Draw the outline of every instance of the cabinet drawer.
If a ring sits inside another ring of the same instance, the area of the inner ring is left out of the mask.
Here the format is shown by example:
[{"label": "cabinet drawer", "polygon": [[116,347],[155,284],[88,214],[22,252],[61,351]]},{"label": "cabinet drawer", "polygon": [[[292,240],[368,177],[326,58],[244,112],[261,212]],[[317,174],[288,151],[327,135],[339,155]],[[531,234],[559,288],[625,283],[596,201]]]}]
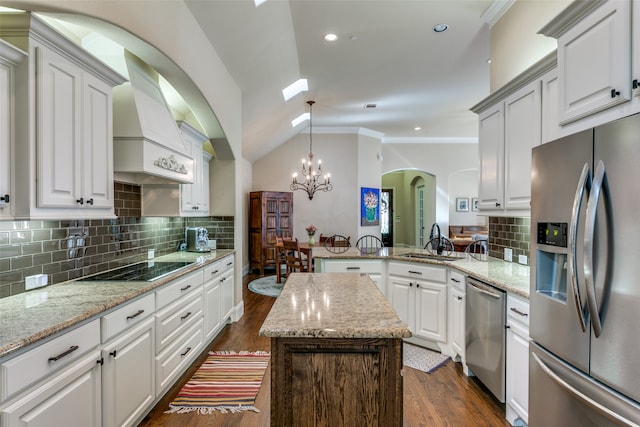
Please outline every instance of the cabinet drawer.
[{"label": "cabinet drawer", "polygon": [[447,277],[447,273],[446,268],[442,267],[416,263],[412,263],[390,262],[388,268],[389,268],[388,275],[394,275],[414,278],[418,278],[435,282],[446,283]]},{"label": "cabinet drawer", "polygon": [[161,395],[165,389],[173,383],[177,377],[183,373],[183,372],[198,354],[203,344],[203,322],[200,320],[184,333],[182,337],[174,342],[161,353],[156,356],[156,396]]},{"label": "cabinet drawer", "polygon": [[528,328],[529,322],[529,303],[523,300],[508,295],[507,300],[507,315],[509,320],[513,320],[517,322],[522,324]]},{"label": "cabinet drawer", "polygon": [[132,326],[136,325],[153,314],[155,310],[155,299],[153,293],[130,303],[102,317],[101,322],[101,328],[102,342],[104,343],[121,332]]},{"label": "cabinet drawer", "polygon": [[15,393],[76,360],[89,351],[100,345],[100,320],[97,319],[89,323],[64,334],[21,355],[5,362],[0,367],[0,396],[3,400]]},{"label": "cabinet drawer", "polygon": [[233,255],[229,255],[220,261],[221,265],[221,271],[225,271],[229,269],[233,269],[234,265],[234,257]]},{"label": "cabinet drawer", "polygon": [[198,271],[187,276],[177,280],[156,292],[156,309],[159,309],[176,300],[191,291],[197,288],[203,284],[203,270],[198,270]]},{"label": "cabinet drawer", "polygon": [[209,280],[214,279],[218,276],[223,269],[222,264],[222,260],[220,260],[215,262],[204,267],[204,282],[208,282]]},{"label": "cabinet drawer", "polygon": [[342,260],[336,261],[333,260],[324,262],[324,272],[345,272],[368,273],[376,273],[380,274],[382,271],[382,265],[381,261],[375,260]]},{"label": "cabinet drawer", "polygon": [[168,306],[156,314],[156,351],[159,351],[179,335],[203,313],[203,296],[201,292],[196,292]]},{"label": "cabinet drawer", "polygon": [[466,280],[464,275],[458,272],[453,270],[449,270],[449,281],[450,285],[456,287],[456,288],[464,293],[465,291],[465,282]]}]

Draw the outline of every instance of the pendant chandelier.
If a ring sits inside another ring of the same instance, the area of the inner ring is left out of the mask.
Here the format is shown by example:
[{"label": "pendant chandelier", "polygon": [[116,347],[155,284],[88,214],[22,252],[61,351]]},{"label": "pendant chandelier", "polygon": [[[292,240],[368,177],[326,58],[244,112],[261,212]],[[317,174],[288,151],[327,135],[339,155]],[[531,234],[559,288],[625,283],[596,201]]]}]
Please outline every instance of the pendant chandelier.
[{"label": "pendant chandelier", "polygon": [[327,192],[332,190],[332,185],[330,181],[330,176],[329,172],[322,176],[322,164],[321,160],[318,161],[317,168],[314,168],[313,161],[314,157],[312,149],[312,105],[316,102],[311,100],[306,102],[309,106],[309,145],[310,145],[308,157],[307,159],[302,159],[302,167],[301,171],[304,181],[298,181],[298,174],[294,172],[290,188],[292,191],[299,190],[305,190],[310,200],[312,200],[315,193],[320,190]]}]

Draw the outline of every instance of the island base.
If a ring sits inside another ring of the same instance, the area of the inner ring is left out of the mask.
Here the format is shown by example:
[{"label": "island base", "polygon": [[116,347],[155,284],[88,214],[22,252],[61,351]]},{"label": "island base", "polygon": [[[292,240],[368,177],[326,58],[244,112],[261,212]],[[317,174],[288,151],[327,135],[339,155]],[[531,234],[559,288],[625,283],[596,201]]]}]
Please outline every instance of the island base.
[{"label": "island base", "polygon": [[273,337],[271,341],[271,426],[283,427],[290,426],[302,427],[309,426],[382,427],[403,426],[402,338],[281,338]]}]

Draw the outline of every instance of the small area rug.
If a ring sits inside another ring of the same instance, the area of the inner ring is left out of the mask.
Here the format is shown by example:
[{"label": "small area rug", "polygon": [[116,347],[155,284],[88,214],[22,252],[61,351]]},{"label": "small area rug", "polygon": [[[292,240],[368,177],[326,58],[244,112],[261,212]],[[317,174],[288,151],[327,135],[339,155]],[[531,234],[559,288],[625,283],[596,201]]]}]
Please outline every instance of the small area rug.
[{"label": "small area rug", "polygon": [[440,353],[404,342],[403,345],[403,363],[407,366],[424,372],[431,373],[443,366],[450,360],[450,357],[443,355]]},{"label": "small area rug", "polygon": [[283,287],[283,283],[276,283],[276,275],[268,276],[261,277],[250,282],[248,285],[249,290],[255,293],[272,297],[277,297],[280,293]]},{"label": "small area rug", "polygon": [[211,352],[205,361],[192,377],[182,388],[165,413],[186,413],[197,412],[204,415],[211,414],[215,411],[235,413],[248,410],[260,412],[254,405],[256,397],[261,385],[270,357],[270,352]]}]

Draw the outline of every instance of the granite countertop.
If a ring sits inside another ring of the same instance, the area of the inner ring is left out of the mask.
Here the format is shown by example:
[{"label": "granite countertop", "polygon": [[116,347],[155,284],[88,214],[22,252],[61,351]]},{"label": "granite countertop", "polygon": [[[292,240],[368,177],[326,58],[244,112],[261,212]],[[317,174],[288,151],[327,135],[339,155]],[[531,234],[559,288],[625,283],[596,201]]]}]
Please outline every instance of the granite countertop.
[{"label": "granite countertop", "polygon": [[456,269],[462,274],[475,277],[507,292],[528,299],[530,290],[530,266],[508,262],[495,258],[483,256],[479,259],[478,255],[474,256],[459,252],[455,252],[451,254],[457,260],[442,260],[415,258],[408,258],[407,253],[427,255],[431,253],[427,250],[415,248],[400,248],[392,247],[375,250],[362,250],[352,247],[343,252],[334,253],[321,246],[313,247],[313,259],[390,259],[396,261],[443,265]]},{"label": "granite countertop", "polygon": [[177,252],[155,258],[154,261],[189,261],[193,263],[172,274],[151,282],[82,281],[74,280],[48,286],[0,299],[0,358],[7,356],[31,344],[49,337],[67,328],[96,317],[121,304],[151,291],[234,252],[233,250],[217,250],[207,254],[183,252]]},{"label": "granite countertop", "polygon": [[325,338],[405,338],[411,336],[408,326],[403,322],[371,279],[366,274],[352,273],[291,273],[261,328],[259,334],[266,337]]}]

